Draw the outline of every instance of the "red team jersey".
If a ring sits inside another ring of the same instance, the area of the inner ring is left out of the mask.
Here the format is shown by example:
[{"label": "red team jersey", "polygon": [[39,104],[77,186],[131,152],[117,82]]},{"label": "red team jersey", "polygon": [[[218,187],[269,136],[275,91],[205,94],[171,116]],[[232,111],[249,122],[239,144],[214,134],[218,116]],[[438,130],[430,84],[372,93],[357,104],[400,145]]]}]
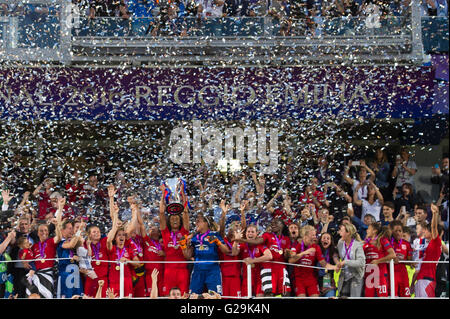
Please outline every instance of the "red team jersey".
[{"label": "red team jersey", "polygon": [[[104,283],[102,290],[102,298],[106,297],[106,291],[108,287],[108,279],[109,263],[104,261],[109,259],[107,248],[107,237],[102,237],[99,242],[95,244],[91,243],[90,246],[92,254],[92,259],[91,264],[97,276],[96,280],[88,277],[85,278],[84,287],[84,291],[86,295],[93,297],[95,296],[98,289],[98,281],[103,279]],[[86,242],[84,245],[87,250],[88,248]]]},{"label": "red team jersey", "polygon": [[[241,263],[239,262],[226,262],[220,264],[221,271],[222,277],[239,277],[241,274]],[[238,254],[237,256],[233,256],[226,254],[224,254],[219,248],[218,252],[220,261],[221,260],[228,260],[226,261],[233,260],[240,260]],[[233,242],[230,242],[225,236],[224,241],[225,243],[231,251],[232,249]]]},{"label": "red team jersey", "polygon": [[[264,240],[263,245],[267,247],[271,252],[273,257],[272,261],[281,262],[285,263],[286,261],[284,255],[284,250],[290,248],[290,242],[289,237],[283,235],[277,236],[273,233],[267,233],[267,232],[262,235],[262,237]],[[283,268],[286,266],[282,264],[270,263],[263,263],[263,268]]]},{"label": "red team jersey", "polygon": [[[384,257],[388,254],[388,250],[392,247],[388,239],[384,237],[380,239],[380,249],[375,244],[375,240],[366,241],[363,247],[366,258],[365,287],[365,296],[368,297],[388,297],[388,263],[381,263],[377,264],[378,272],[379,276],[373,278],[375,281],[372,283],[368,282],[368,278],[372,278],[374,274],[374,265],[369,266],[373,260],[376,260]],[[376,285],[377,278],[379,283],[380,284]]]},{"label": "red team jersey", "polygon": [[308,267],[294,267],[294,271],[295,289],[296,295],[308,295],[308,296],[320,294],[317,275],[318,276],[316,268],[309,267],[310,266],[316,266],[317,262],[324,260],[320,246],[316,244],[312,244],[306,247],[303,242],[296,242],[291,248],[292,251],[298,254],[311,248],[315,248],[314,252],[308,254],[299,259],[296,263],[301,265],[308,266]]},{"label": "red team jersey", "polygon": [[[241,260],[248,258],[256,258],[261,257],[268,248],[263,245],[252,245],[245,243],[240,243],[239,246],[240,252],[238,256]],[[260,271],[262,263],[256,263],[251,267],[252,285],[252,295],[262,294],[261,281]],[[241,288],[242,296],[248,296],[247,283],[247,266],[244,262],[242,265],[242,284]]]},{"label": "red team jersey", "polygon": [[166,297],[169,293],[171,288],[178,287],[181,291],[182,295],[189,290],[189,273],[187,264],[179,261],[186,261],[178,241],[182,239],[183,236],[186,236],[190,233],[183,227],[177,232],[171,232],[167,227],[161,231],[164,245],[164,249],[166,256],[164,261],[178,261],[175,263],[168,263],[164,264],[164,283],[162,293]]},{"label": "red team jersey", "polygon": [[[271,292],[273,295],[290,293],[290,286],[288,283],[286,265],[278,263],[267,262],[262,265],[263,270],[261,271],[262,289],[264,293]],[[282,235],[278,236],[275,234],[266,232],[261,236],[264,240],[263,244],[270,249],[273,258],[272,261],[286,263],[286,260],[284,256],[284,250],[290,248],[290,241],[289,237]],[[270,272],[270,278],[268,275]]]},{"label": "red team jersey", "polygon": [[[241,262],[224,262],[220,264],[222,279],[222,286],[223,296],[240,297],[241,295]],[[240,256],[233,256],[223,253],[219,248],[218,252],[220,260],[229,261],[238,261]],[[225,243],[231,251],[232,250],[233,242],[230,242],[228,238],[225,237],[224,240]]]},{"label": "red team jersey", "polygon": [[[395,295],[401,297],[410,297],[410,292],[408,272],[404,263],[398,263],[394,265],[394,275],[395,291]],[[399,261],[404,261],[408,260],[412,258],[413,251],[410,243],[402,239],[399,241],[392,239],[391,242],[392,247]]]},{"label": "red team jersey", "polygon": [[[147,292],[145,282],[145,267],[141,266],[137,267],[137,264],[132,264],[130,268],[132,273],[133,283],[133,293],[134,297],[145,297]],[[140,261],[144,261],[144,242],[142,236],[136,235],[128,239],[125,244],[127,247],[133,251],[133,255],[137,257]]]},{"label": "red team jersey", "polygon": [[[316,244],[313,244],[307,247],[302,243],[304,242],[298,243],[292,246],[291,250],[298,254],[311,248],[315,248],[315,252],[304,256],[295,263],[307,266],[316,266],[317,262],[324,260],[320,246]],[[305,280],[317,280],[317,269],[309,267],[294,267],[294,276],[297,278],[301,278]]]},{"label": "red team jersey", "polygon": [[[118,261],[122,257],[132,260],[135,256],[133,249],[126,246],[120,249],[115,245],[113,245],[112,249],[108,251],[108,256],[110,261]],[[113,289],[115,293],[118,293],[120,289],[120,272],[119,263],[110,263],[109,276],[109,287]],[[124,264],[124,296],[129,296],[133,294],[132,275],[132,264]]]},{"label": "red team jersey", "polygon": [[[440,259],[442,248],[441,238],[438,235],[436,238],[431,240],[428,245],[425,251],[423,261],[437,261]],[[437,263],[422,263],[416,280],[425,279],[432,281],[436,281],[436,273]]]},{"label": "red team jersey", "polygon": [[[153,240],[148,236],[143,237],[143,243],[144,243],[143,247],[144,261],[164,261],[164,256],[160,256],[157,251],[164,251],[163,247],[163,243],[159,240]],[[145,268],[148,272],[152,272],[154,268],[157,268],[160,273],[161,273],[164,267],[164,263],[145,263]]]},{"label": "red team jersey", "polygon": [[32,250],[30,249],[20,249],[18,255],[21,260],[30,260],[34,259],[34,255]]},{"label": "red team jersey", "polygon": [[[101,260],[109,260],[107,248],[107,237],[104,237],[96,244],[91,243],[92,259],[91,263],[95,272],[99,278],[103,278],[107,277],[108,273],[109,263],[107,262],[101,262]],[[85,247],[87,250],[87,246],[85,242]]]},{"label": "red team jersey", "polygon": [[[190,233],[183,227],[181,227],[180,231],[176,232],[171,232],[167,227],[162,231],[162,235],[164,246],[164,250],[166,254],[165,261],[186,261],[183,254],[178,241],[182,239],[183,236],[186,236]],[[166,263],[165,266],[166,269],[172,269],[187,268],[187,263]]]},{"label": "red team jersey", "polygon": [[[144,246],[143,252],[144,254],[144,261],[164,261],[164,256],[160,256],[158,253],[159,251],[163,251],[163,245],[162,240],[154,240],[147,235],[143,238]],[[159,293],[163,291],[163,281],[164,263],[145,263],[144,266],[146,271],[145,278],[146,283],[147,295],[151,295],[152,284],[152,280],[151,276],[154,269],[158,269],[158,276],[157,280],[158,292]]]},{"label": "red team jersey", "polygon": [[55,261],[53,260],[48,260],[44,261],[38,259],[47,258],[54,259],[56,256],[56,252],[57,246],[54,241],[53,237],[45,239],[44,243],[38,242],[33,245],[31,249],[34,256],[36,260],[35,265],[37,270],[48,268],[54,267]]}]

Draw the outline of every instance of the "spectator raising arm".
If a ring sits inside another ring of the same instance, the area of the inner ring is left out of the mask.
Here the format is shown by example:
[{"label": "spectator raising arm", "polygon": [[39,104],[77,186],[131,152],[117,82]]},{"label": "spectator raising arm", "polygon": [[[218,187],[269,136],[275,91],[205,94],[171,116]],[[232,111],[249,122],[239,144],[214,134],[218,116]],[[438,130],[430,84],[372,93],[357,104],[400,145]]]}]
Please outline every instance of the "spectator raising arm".
[{"label": "spectator raising arm", "polygon": [[13,231],[10,231],[5,239],[0,245],[0,255],[4,253],[9,244],[15,239],[16,234],[15,230],[11,230]]}]

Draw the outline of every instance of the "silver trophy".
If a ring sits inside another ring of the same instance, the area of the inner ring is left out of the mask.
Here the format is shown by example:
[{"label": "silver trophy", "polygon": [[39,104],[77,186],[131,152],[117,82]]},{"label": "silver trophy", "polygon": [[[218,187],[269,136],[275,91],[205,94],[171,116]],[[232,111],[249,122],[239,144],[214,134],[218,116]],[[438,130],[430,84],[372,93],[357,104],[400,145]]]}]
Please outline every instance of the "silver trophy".
[{"label": "silver trophy", "polygon": [[185,185],[184,181],[180,178],[168,178],[164,183],[165,187],[166,187],[164,196],[167,204],[166,209],[167,214],[178,214],[182,213],[184,209],[183,200],[184,189]]}]

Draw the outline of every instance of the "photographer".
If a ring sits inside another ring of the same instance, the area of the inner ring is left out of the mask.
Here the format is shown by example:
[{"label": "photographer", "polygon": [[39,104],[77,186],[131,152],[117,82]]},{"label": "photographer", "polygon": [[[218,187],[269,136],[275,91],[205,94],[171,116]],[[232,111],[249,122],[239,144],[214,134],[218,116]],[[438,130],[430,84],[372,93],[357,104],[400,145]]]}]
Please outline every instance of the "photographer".
[{"label": "photographer", "polygon": [[396,180],[395,183],[395,187],[400,189],[404,183],[410,183],[415,191],[415,185],[414,176],[417,172],[417,167],[415,162],[410,159],[410,153],[406,148],[402,148],[399,155],[397,155],[395,165],[392,172],[391,177]]},{"label": "photographer", "polygon": [[432,174],[431,179],[430,179],[433,184],[438,184],[440,192],[444,194],[444,201],[448,200],[449,175],[449,158],[447,155],[443,157],[442,162],[442,169],[437,163],[432,169]]}]

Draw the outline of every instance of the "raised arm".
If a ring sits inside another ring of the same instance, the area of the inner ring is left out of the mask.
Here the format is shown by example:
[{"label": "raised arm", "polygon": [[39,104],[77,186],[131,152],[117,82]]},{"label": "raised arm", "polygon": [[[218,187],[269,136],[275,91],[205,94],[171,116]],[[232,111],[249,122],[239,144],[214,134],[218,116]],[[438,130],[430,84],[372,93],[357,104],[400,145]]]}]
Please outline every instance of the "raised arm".
[{"label": "raised arm", "polygon": [[283,190],[279,189],[272,199],[268,202],[266,208],[271,214],[273,213],[275,209],[274,209],[273,205],[276,199],[280,197],[282,193],[282,191]]},{"label": "raised arm", "polygon": [[118,227],[118,213],[119,209],[117,205],[114,202],[112,206],[110,206],[110,213],[112,217],[113,215],[113,222],[112,227],[108,234],[107,235],[107,249],[110,250],[112,249],[112,243],[116,234]]},{"label": "raised arm", "polygon": [[161,231],[167,228],[165,215],[166,205],[164,195],[165,187],[162,183],[159,188],[160,188],[161,192],[161,196],[159,208],[159,217],[160,229]]},{"label": "raised arm", "polygon": [[439,234],[438,231],[438,225],[440,217],[439,214],[439,208],[435,204],[431,204],[432,217],[431,224],[431,231],[432,239],[433,239],[437,238]]},{"label": "raised arm", "polygon": [[16,234],[15,230],[11,230],[13,231],[10,231],[5,239],[0,245],[0,255],[3,254],[10,243],[11,241],[15,239]]},{"label": "raised arm", "polygon": [[140,236],[144,237],[145,235],[146,237],[146,231],[144,222],[142,216],[142,211],[140,205],[138,205],[137,210],[137,217],[138,229]]},{"label": "raised arm", "polygon": [[376,176],[375,172],[366,164],[365,160],[361,160],[361,166],[365,168],[370,175],[369,179],[370,181],[374,181],[376,177]]},{"label": "raised arm", "polygon": [[62,198],[58,198],[58,208],[56,214],[55,234],[54,240],[55,244],[57,244],[61,241],[62,237],[61,229],[63,210],[66,202],[66,198],[64,197],[60,197]]},{"label": "raised arm", "polygon": [[353,185],[354,181],[349,175],[350,166],[352,165],[352,161],[350,160],[344,170],[343,179],[348,183],[351,185]]},{"label": "raised arm", "polygon": [[241,229],[246,229],[247,225],[246,218],[246,211],[248,204],[248,200],[244,200],[240,203],[241,223]]},{"label": "raised arm", "polygon": [[112,215],[111,214],[112,211],[111,208],[114,204],[114,197],[117,191],[114,185],[112,184],[111,184],[107,187],[108,193],[109,202],[110,210],[110,214],[111,220],[114,220],[114,216]]},{"label": "raised arm", "polygon": [[158,285],[157,283],[159,271],[155,268],[155,270],[154,268],[151,275],[152,283],[150,299],[154,299],[158,298]]},{"label": "raised arm", "polygon": [[230,207],[230,205],[225,204],[225,200],[223,198],[220,203],[220,207],[222,211],[219,222],[219,232],[220,234],[224,239],[225,235],[225,229],[226,219],[226,215]]},{"label": "raised arm", "polygon": [[132,217],[130,221],[127,225],[125,231],[129,238],[133,232],[138,230],[138,209],[139,209],[134,196],[129,196],[127,199],[130,205],[131,210],[132,214]]},{"label": "raised arm", "polygon": [[359,183],[356,188],[353,194],[353,203],[359,206],[362,206],[362,200],[360,199],[358,199],[358,192],[361,187],[362,187],[361,183]]}]

